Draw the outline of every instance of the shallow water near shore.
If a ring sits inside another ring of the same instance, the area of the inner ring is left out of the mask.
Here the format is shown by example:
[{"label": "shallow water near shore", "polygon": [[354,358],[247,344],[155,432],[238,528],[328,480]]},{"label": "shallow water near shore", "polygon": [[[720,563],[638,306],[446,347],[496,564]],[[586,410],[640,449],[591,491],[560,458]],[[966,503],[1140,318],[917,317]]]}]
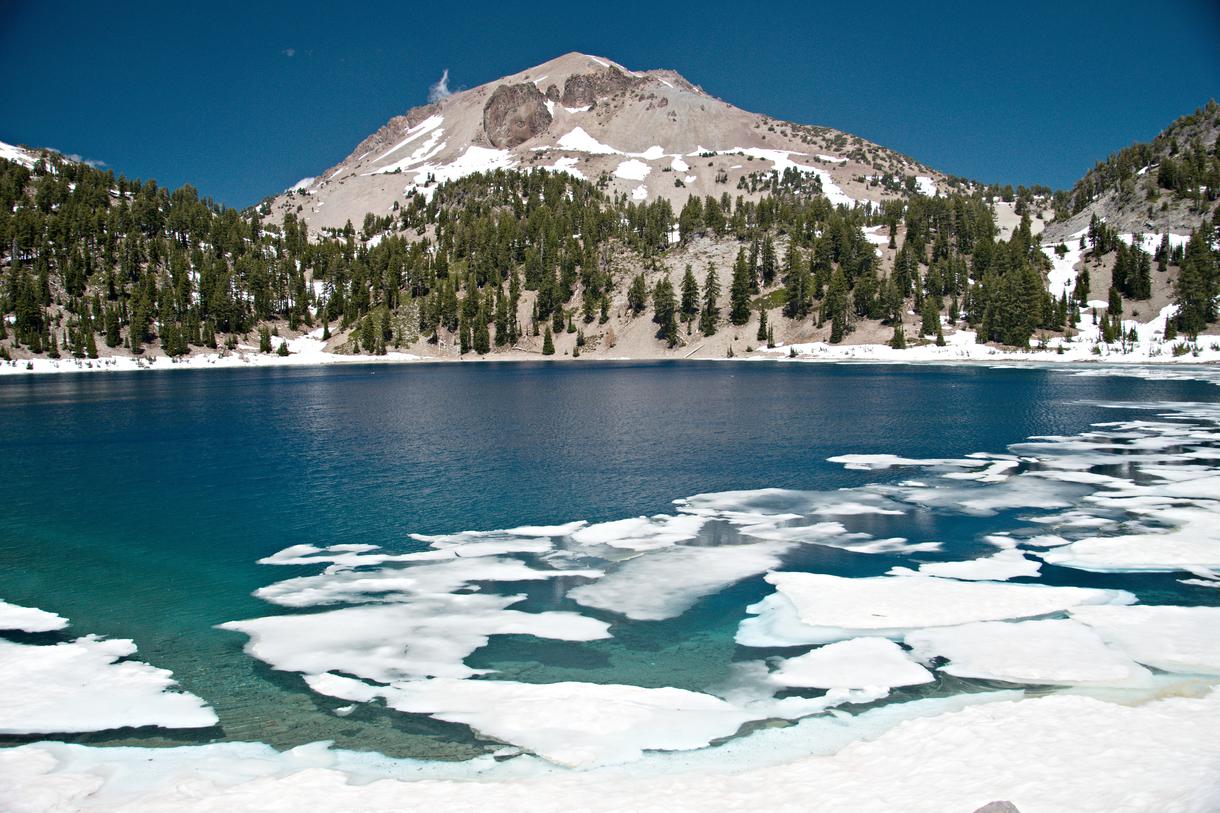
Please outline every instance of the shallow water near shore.
[{"label": "shallow water near shore", "polygon": [[[521,363],[190,371],[167,377],[134,373],[0,381],[1,446],[8,474],[0,510],[0,599],[60,613],[72,621],[66,632],[9,637],[43,643],[90,633],[135,640],[140,660],[170,670],[183,689],[199,696],[217,712],[219,725],[195,731],[144,729],[54,737],[80,743],[160,745],[240,740],[286,748],[320,740],[392,756],[450,760],[490,753],[503,746],[462,725],[364,703],[338,717],[346,701],[312,691],[295,671],[281,671],[242,651],[248,637],[216,625],[272,615],[315,612],[317,607],[275,605],[253,593],[282,580],[319,573],[320,567],[258,564],[288,546],[371,545],[395,556],[429,550],[429,543],[410,537],[675,514],[674,501],[705,494],[775,489],[825,493],[840,489],[882,489],[929,476],[908,466],[852,470],[828,457],[881,454],[920,460],[1003,452],[1033,436],[1075,436],[1097,423],[1146,419],[1149,404],[1216,403],[1220,390],[1207,381],[1139,374],[1083,375],[1075,369],[657,362],[560,365]],[[677,615],[653,620],[576,602],[568,594],[582,579],[480,584],[484,593],[528,596],[517,609],[579,613],[608,624],[610,637],[578,641],[496,634],[464,664],[521,683],[585,682],[708,691],[734,680],[734,665],[795,652],[788,647],[743,646],[735,639],[748,608],[774,592],[762,569],[695,599]],[[875,554],[817,542],[777,552],[783,569],[861,578],[930,562],[965,560],[996,553],[985,537],[1019,527],[1029,505],[971,514],[923,504],[899,514],[869,512],[837,517],[849,534],[940,543],[938,551],[899,546]],[[1220,592],[1172,572],[1108,573],[1044,564],[1037,583],[1127,591],[1146,604],[1219,605]],[[887,701],[1009,688],[1010,684],[942,676],[932,683],[895,690]],[[698,528],[688,545],[740,547],[741,529],[715,517]],[[1056,484],[1072,502],[1072,484]],[[7,737],[0,745],[42,738]]]}]

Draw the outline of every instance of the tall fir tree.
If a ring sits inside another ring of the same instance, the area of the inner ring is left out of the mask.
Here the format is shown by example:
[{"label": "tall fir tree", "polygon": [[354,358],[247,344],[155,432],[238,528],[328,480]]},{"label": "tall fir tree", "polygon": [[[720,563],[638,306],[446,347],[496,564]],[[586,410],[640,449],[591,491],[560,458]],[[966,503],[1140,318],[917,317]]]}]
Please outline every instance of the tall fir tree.
[{"label": "tall fir tree", "polygon": [[700,305],[698,284],[694,276],[691,265],[687,263],[681,285],[681,298],[680,311],[684,322],[691,323],[698,315]]},{"label": "tall fir tree", "polygon": [[656,336],[666,341],[668,347],[673,348],[677,343],[677,329],[676,306],[673,286],[668,277],[662,277],[655,286],[653,294],[654,314],[653,321],[660,327]]},{"label": "tall fir tree", "polygon": [[739,249],[734,265],[730,291],[730,323],[740,326],[747,323],[750,315],[750,284],[748,263],[743,249]]},{"label": "tall fir tree", "polygon": [[705,279],[703,294],[703,305],[700,316],[700,330],[704,336],[710,337],[716,333],[719,316],[718,300],[720,293],[718,278],[714,265],[709,264],[707,275]]}]

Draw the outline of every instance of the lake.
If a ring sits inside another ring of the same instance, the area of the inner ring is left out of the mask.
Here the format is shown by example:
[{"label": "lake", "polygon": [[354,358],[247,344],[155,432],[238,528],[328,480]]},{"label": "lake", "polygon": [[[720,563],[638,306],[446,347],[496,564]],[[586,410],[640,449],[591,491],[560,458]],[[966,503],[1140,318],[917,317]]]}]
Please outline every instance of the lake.
[{"label": "lake", "polygon": [[[514,735],[493,708],[530,697],[452,698],[470,683],[670,687],[732,700],[755,689],[760,673],[809,650],[813,640],[787,640],[764,606],[777,588],[764,574],[774,570],[873,580],[895,569],[992,557],[1018,568],[1003,583],[1084,588],[1109,599],[1124,592],[1144,604],[1218,605],[1220,591],[1175,569],[1080,564],[1060,546],[1093,533],[1120,534],[1123,508],[1089,502],[1110,477],[1146,487],[1153,464],[1215,467],[1215,416],[1197,411],[1171,419],[1198,430],[1187,440],[1141,426],[1165,410],[1215,407],[1220,391],[1204,376],[1027,367],[627,362],[430,364],[71,375],[0,380],[4,494],[0,509],[0,598],[70,618],[66,632],[8,635],[14,641],[47,644],[90,633],[135,641],[138,659],[164,669],[216,711],[218,725],[194,729],[144,727],[53,736],[71,742],[128,746],[259,740],[281,749],[327,739],[340,748],[428,760],[464,760],[513,745],[545,755],[554,743]],[[823,690],[797,682],[739,703],[751,720],[691,734],[716,743],[813,714]],[[846,709],[1012,688],[1015,680],[936,673],[935,678],[849,699]],[[427,697],[359,697],[366,686],[431,678],[449,693]],[[1019,572],[1026,540],[1037,531],[1061,535],[1037,573]],[[1093,424],[1130,422],[1106,448],[1073,446]],[[310,672],[338,675],[342,686],[306,685]],[[225,629],[220,624],[285,617],[291,621]],[[1036,436],[1055,436],[1040,449],[1009,448]],[[1091,525],[1064,516],[1109,511]],[[8,745],[46,737],[0,737]]]}]

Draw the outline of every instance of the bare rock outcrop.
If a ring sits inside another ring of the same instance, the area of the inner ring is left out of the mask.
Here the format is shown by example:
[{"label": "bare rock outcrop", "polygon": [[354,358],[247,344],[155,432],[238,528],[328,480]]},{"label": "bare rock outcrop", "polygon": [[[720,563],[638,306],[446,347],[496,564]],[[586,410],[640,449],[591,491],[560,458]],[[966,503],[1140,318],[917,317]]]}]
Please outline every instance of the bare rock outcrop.
[{"label": "bare rock outcrop", "polygon": [[977,809],[974,813],[1019,813],[1019,810],[1010,801],[993,801]]},{"label": "bare rock outcrop", "polygon": [[492,145],[502,149],[514,147],[543,132],[551,123],[552,117],[546,105],[546,99],[533,82],[498,86],[485,104],[483,112],[483,128]]},{"label": "bare rock outcrop", "polygon": [[567,107],[579,107],[594,106],[599,99],[603,99],[642,83],[643,79],[629,76],[612,66],[602,71],[582,74],[573,74],[566,79],[561,103]]}]

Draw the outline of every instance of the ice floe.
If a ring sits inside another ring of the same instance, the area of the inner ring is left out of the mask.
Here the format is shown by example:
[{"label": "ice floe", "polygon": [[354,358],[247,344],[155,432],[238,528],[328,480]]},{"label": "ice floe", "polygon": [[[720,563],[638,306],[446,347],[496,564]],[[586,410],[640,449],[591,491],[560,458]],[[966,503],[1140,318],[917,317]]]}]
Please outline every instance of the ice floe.
[{"label": "ice floe", "polygon": [[950,663],[937,667],[939,671],[963,677],[1033,684],[1132,686],[1147,685],[1152,675],[1124,653],[1111,648],[1089,627],[1074,620],[1052,619],[1016,622],[984,622],[914,631],[904,637],[915,656],[926,661],[945,657]]},{"label": "ice floe", "polygon": [[827,643],[863,635],[899,638],[916,629],[963,624],[978,621],[1032,618],[1057,613],[1082,604],[1133,604],[1135,597],[1125,591],[1088,588],[964,581],[920,576],[893,576],[853,578],[802,572],[771,572],[764,578],[778,590],[747,610],[756,617],[745,619],[737,630],[737,643],[754,647],[777,647]]},{"label": "ice floe", "polygon": [[677,546],[627,560],[603,578],[571,589],[566,595],[581,605],[617,613],[635,620],[660,620],[681,615],[697,601],[741,580],[780,566],[780,556],[788,547],[773,542],[749,545],[729,545],[713,547]]},{"label": "ice floe", "polygon": [[1128,607],[1077,607],[1070,612],[1073,618],[1090,627],[1106,642],[1130,655],[1136,661],[1164,671],[1192,674],[1220,675],[1220,607],[1203,606],[1135,605]]},{"label": "ice floe", "polygon": [[1013,548],[1000,551],[992,556],[966,561],[941,562],[920,564],[916,570],[904,567],[896,567],[890,570],[888,575],[921,575],[975,581],[1006,581],[1013,578],[1038,576],[1041,566],[1040,562],[1025,555],[1019,550]]},{"label": "ice floe", "polygon": [[637,760],[645,749],[688,750],[704,747],[715,739],[730,736],[756,716],[712,695],[668,687],[648,688],[630,685],[571,682],[535,684],[510,681],[441,679],[408,682],[379,687],[336,675],[321,675],[310,678],[310,686],[323,694],[364,703],[380,695],[391,708],[469,726],[485,736],[523,747],[557,764],[571,766],[605,765]]},{"label": "ice floe", "polygon": [[216,724],[217,716],[199,697],[177,690],[171,672],[137,661],[123,660],[137,652],[134,642],[124,639],[105,640],[89,635],[67,642],[45,645],[26,645],[0,639],[0,734],[19,734],[88,732],[128,727],[200,728]]},{"label": "ice floe", "polygon": [[667,547],[679,542],[694,539],[707,520],[703,517],[688,515],[658,515],[651,517],[639,517],[594,524],[572,531],[571,538],[580,545],[601,545],[638,551]]},{"label": "ice floe", "polygon": [[887,639],[866,637],[851,639],[823,646],[803,655],[782,660],[771,678],[786,686],[830,689],[835,688],[891,688],[931,682],[934,678],[928,670],[911,660],[897,644]]},{"label": "ice floe", "polygon": [[555,611],[535,613],[509,609],[525,597],[477,593],[424,595],[396,603],[348,607],[316,613],[272,616],[224,623],[220,627],[250,636],[245,652],[277,669],[313,674],[335,671],[383,682],[426,677],[469,677],[482,672],[465,665],[464,659],[487,643],[491,635],[524,635],[581,642],[609,637],[606,623],[575,613]]},{"label": "ice floe", "polygon": [[[1220,502],[1210,507],[1190,506],[1155,506],[1155,518],[1169,527],[1122,535],[1088,537],[1040,554],[1047,563],[1099,572],[1170,571],[1220,567]],[[1133,510],[1144,511],[1144,506],[1132,506]]]},{"label": "ice floe", "polygon": [[54,613],[39,609],[13,604],[0,600],[0,631],[13,630],[31,633],[48,632],[62,629],[68,625],[68,620]]}]

